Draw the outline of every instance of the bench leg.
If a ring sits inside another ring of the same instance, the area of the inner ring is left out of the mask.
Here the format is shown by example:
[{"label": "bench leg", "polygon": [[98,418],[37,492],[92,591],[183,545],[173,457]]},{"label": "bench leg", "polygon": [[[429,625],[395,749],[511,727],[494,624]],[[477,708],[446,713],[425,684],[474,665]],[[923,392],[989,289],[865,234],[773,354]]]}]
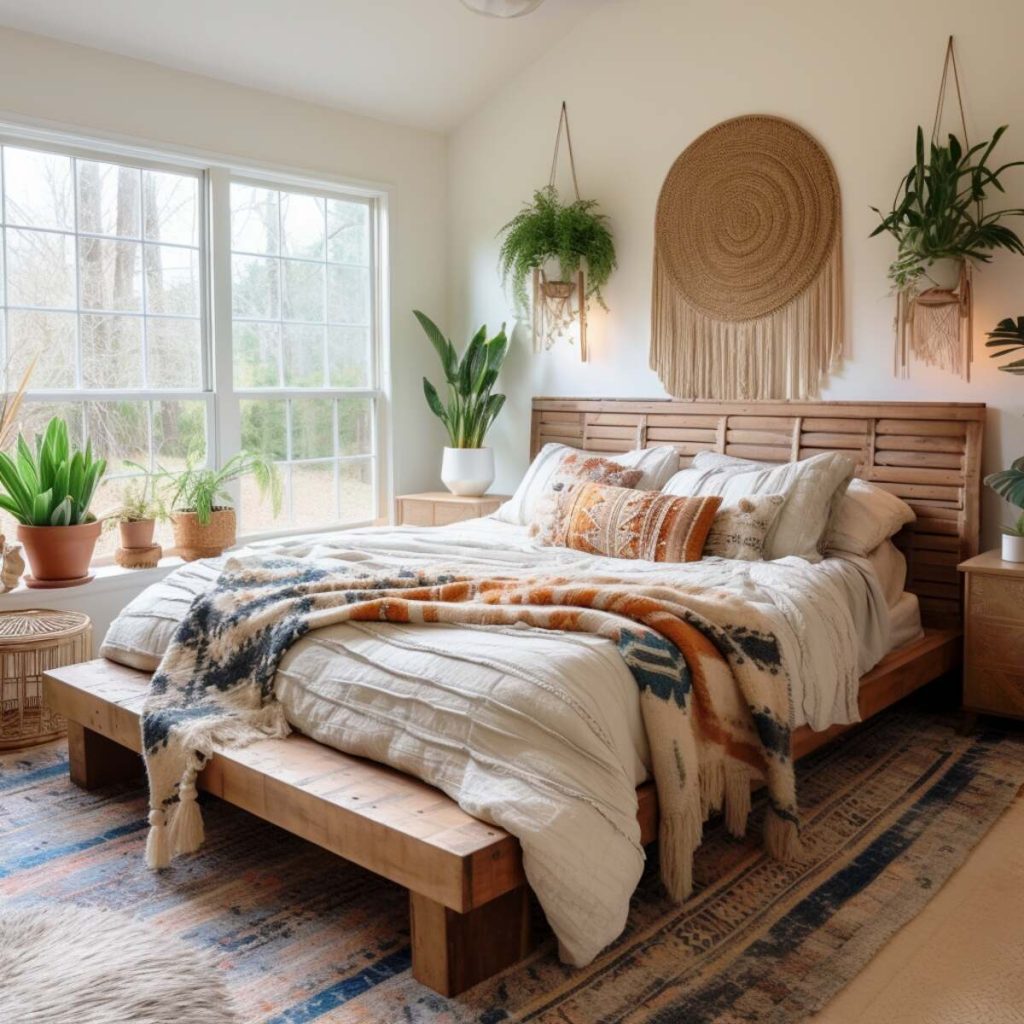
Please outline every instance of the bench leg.
[{"label": "bench leg", "polygon": [[459,913],[429,898],[410,891],[412,951],[412,973],[417,980],[445,996],[454,996],[521,960],[531,949],[529,889],[522,886],[466,913]]},{"label": "bench leg", "polygon": [[139,754],[75,722],[68,720],[67,725],[70,775],[72,782],[84,789],[91,789],[118,782],[130,780],[144,773],[144,765]]}]

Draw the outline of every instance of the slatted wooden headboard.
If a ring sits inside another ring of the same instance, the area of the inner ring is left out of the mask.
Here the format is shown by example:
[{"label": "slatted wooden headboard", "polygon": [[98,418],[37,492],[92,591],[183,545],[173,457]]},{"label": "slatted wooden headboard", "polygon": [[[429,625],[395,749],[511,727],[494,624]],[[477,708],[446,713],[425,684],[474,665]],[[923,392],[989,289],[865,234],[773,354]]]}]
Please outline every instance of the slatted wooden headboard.
[{"label": "slatted wooden headboard", "polygon": [[962,594],[956,563],[977,553],[979,541],[981,455],[985,412],[984,404],[957,404],[769,401],[726,403],[709,401],[534,398],[532,415],[531,456],[546,442],[560,442],[586,450],[612,452],[672,443],[679,450],[685,466],[700,450],[711,450],[739,457],[774,462],[794,461],[826,451],[841,451],[857,461],[857,475],[907,500],[919,519],[895,539],[908,558],[908,589],[918,594],[926,625],[961,628]]}]

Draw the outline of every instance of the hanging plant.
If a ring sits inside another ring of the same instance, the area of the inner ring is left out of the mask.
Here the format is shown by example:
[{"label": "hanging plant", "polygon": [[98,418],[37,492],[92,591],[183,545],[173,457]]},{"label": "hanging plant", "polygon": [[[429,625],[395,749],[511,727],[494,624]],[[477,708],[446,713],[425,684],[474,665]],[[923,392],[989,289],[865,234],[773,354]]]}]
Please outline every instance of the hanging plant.
[{"label": "hanging plant", "polygon": [[870,237],[888,233],[898,241],[898,254],[889,267],[888,276],[897,290],[904,291],[914,286],[938,260],[950,260],[989,263],[994,252],[1001,249],[1024,255],[1024,244],[1016,232],[1001,222],[1008,217],[1024,215],[1024,209],[1010,208],[984,213],[984,203],[993,190],[1005,192],[1001,177],[1008,169],[1024,165],[1024,161],[1013,161],[992,169],[989,162],[995,148],[1006,129],[1005,125],[997,129],[991,139],[967,148],[951,133],[945,146],[932,141],[927,154],[922,127],[917,128],[915,164],[901,180],[890,212],[884,215],[877,207],[872,207],[882,220]]},{"label": "hanging plant", "polygon": [[586,298],[593,298],[606,310],[602,290],[616,266],[614,243],[605,216],[597,211],[598,201],[578,199],[568,204],[562,202],[554,185],[550,184],[534,193],[533,200],[502,228],[503,239],[499,256],[499,265],[504,285],[511,283],[511,290],[519,314],[526,315],[530,302],[527,284],[534,270],[541,270],[548,261],[558,261],[561,281],[550,284],[569,283],[584,263],[586,272]]}]

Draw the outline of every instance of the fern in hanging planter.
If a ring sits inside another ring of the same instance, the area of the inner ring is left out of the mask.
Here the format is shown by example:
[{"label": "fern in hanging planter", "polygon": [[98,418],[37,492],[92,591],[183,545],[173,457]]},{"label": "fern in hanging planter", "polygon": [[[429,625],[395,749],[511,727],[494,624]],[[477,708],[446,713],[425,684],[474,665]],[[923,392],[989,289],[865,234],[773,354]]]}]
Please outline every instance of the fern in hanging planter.
[{"label": "fern in hanging planter", "polygon": [[528,282],[535,269],[541,269],[550,261],[558,261],[561,281],[553,284],[569,282],[585,263],[587,299],[593,298],[607,310],[602,291],[616,265],[614,242],[605,215],[597,212],[598,201],[578,199],[568,204],[562,203],[555,187],[550,185],[535,192],[532,203],[527,205],[500,230],[503,237],[499,257],[499,266],[504,284],[510,284],[518,314],[525,316],[529,308]]}]

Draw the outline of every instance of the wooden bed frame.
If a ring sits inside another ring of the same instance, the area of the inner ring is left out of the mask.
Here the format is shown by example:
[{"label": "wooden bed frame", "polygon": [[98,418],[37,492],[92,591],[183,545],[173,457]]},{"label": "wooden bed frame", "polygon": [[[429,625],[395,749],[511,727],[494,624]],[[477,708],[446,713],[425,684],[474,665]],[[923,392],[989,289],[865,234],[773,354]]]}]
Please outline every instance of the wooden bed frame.
[{"label": "wooden bed frame", "polygon": [[[833,449],[850,455],[858,464],[857,474],[902,497],[917,511],[918,521],[896,539],[908,559],[908,588],[919,596],[926,635],[888,656],[860,681],[860,711],[865,719],[959,665],[962,599],[956,564],[978,552],[980,468],[985,406],[972,404],[649,401],[543,398],[533,400],[531,456],[551,440],[602,453],[673,443],[686,462],[700,450],[783,463]],[[530,950],[529,899],[518,842],[505,831],[471,817],[437,789],[389,768],[335,751],[298,734],[283,740],[266,740],[242,749],[219,751],[199,778],[200,788],[409,889],[413,976],[444,995],[454,995],[521,959]],[[71,779],[85,789],[136,776],[141,772],[139,716],[150,676],[102,659],[46,673],[45,691],[48,704],[67,718]],[[640,827],[645,844],[657,836],[657,798],[650,782],[638,788]],[[793,733],[792,754],[798,759],[850,727],[837,726],[816,734],[804,726]]]}]

